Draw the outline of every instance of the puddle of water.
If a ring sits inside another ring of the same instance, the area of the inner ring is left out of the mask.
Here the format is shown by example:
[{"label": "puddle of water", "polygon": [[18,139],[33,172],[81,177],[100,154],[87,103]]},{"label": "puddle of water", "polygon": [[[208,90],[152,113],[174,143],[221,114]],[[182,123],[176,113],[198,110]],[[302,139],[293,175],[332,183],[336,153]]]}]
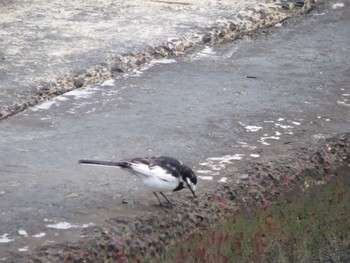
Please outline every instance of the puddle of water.
[{"label": "puddle of water", "polygon": [[307,190],[301,189],[286,194],[279,198],[278,202],[267,207],[263,207],[252,204],[248,205],[231,219],[210,230],[196,234],[169,249],[162,258],[162,262],[349,262],[350,226],[350,167],[345,167],[337,171],[331,180],[316,181],[310,178]]},{"label": "puddle of water", "polygon": [[86,228],[95,224],[91,223],[79,225],[72,224],[68,222],[57,222],[59,223],[49,224],[45,227],[56,229],[65,230],[72,228]]},{"label": "puddle of water", "polygon": [[105,87],[103,86],[114,86],[116,82],[116,80],[114,79],[109,79],[105,81],[99,86]]},{"label": "puddle of water", "polygon": [[343,7],[345,6],[344,3],[338,2],[340,3],[336,3],[332,5],[332,9],[344,8]]},{"label": "puddle of water", "polygon": [[245,155],[246,154],[235,154],[233,155],[226,155],[218,157],[210,157],[205,160],[207,161],[199,164],[199,165],[206,168],[207,169],[200,169],[196,171],[199,175],[198,174],[198,178],[205,180],[212,180],[214,175],[215,176],[219,175],[220,171],[230,165],[233,165],[233,162],[242,160]]},{"label": "puddle of water", "polygon": [[222,177],[218,182],[226,183],[228,178],[226,177]]},{"label": "puddle of water", "polygon": [[135,77],[141,77],[143,74],[145,72],[151,68],[159,64],[169,64],[176,63],[176,60],[174,59],[163,59],[161,60],[152,60],[151,62],[144,66],[140,69],[136,69],[131,72],[133,73],[128,73],[123,75],[124,78]]},{"label": "puddle of water", "polygon": [[8,238],[8,235],[10,235],[6,233],[0,236],[0,244],[3,243],[9,243],[13,241],[13,239]]},{"label": "puddle of water", "polygon": [[208,181],[213,180],[213,176],[204,176],[198,175],[198,179],[199,178],[203,180],[210,180]]},{"label": "puddle of water", "polygon": [[217,56],[216,52],[210,47],[209,46],[205,46],[204,49],[199,52],[198,52],[191,57],[191,60],[194,61],[203,59],[214,58]]},{"label": "puddle of water", "polygon": [[41,238],[47,235],[46,234],[45,232],[41,232],[41,233],[36,234],[31,237],[37,238]]},{"label": "puddle of water", "polygon": [[25,247],[19,248],[18,251],[21,252],[25,252],[29,251],[29,249],[26,245]]},{"label": "puddle of water", "polygon": [[18,230],[18,234],[25,237],[28,237],[28,234],[25,230],[21,229],[22,230]]}]

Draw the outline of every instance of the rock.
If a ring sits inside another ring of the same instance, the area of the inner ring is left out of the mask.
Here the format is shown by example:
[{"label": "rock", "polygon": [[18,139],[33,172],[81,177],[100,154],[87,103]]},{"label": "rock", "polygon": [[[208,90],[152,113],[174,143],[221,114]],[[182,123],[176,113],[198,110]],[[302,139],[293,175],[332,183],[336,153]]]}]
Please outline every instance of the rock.
[{"label": "rock", "polygon": [[211,36],[210,34],[205,34],[202,38],[203,43],[209,43],[210,42],[212,37]]},{"label": "rock", "polygon": [[112,241],[108,243],[107,246],[107,251],[109,251],[110,252],[115,250],[117,246],[115,242],[113,241]]},{"label": "rock", "polygon": [[242,174],[242,175],[237,176],[238,179],[244,181],[248,180],[249,178],[250,177],[246,174]]},{"label": "rock", "polygon": [[269,171],[268,175],[269,177],[276,181],[280,181],[280,175],[278,174],[270,173]]},{"label": "rock", "polygon": [[301,7],[304,6],[305,3],[304,0],[295,0],[295,4],[297,7]]},{"label": "rock", "polygon": [[267,14],[265,10],[264,9],[260,9],[259,11],[261,19],[263,19],[263,20],[267,18]]},{"label": "rock", "polygon": [[282,4],[282,8],[288,10],[290,10],[294,8],[295,6],[295,4],[290,2],[283,2]]},{"label": "rock", "polygon": [[84,86],[85,82],[86,81],[82,78],[77,78],[79,79],[75,79],[73,83],[75,87],[76,88],[80,88]]},{"label": "rock", "polygon": [[250,194],[252,198],[256,201],[258,201],[260,198],[260,193],[256,190],[252,190]]},{"label": "rock", "polygon": [[235,200],[237,196],[235,192],[234,191],[230,191],[229,194],[230,194],[230,198],[231,200]]},{"label": "rock", "polygon": [[143,228],[142,231],[148,235],[152,234],[153,230],[151,226],[147,226]]},{"label": "rock", "polygon": [[125,71],[125,68],[123,64],[119,63],[116,63],[112,65],[110,69],[112,73],[114,72],[121,73]]},{"label": "rock", "polygon": [[229,28],[231,31],[235,31],[237,29],[237,25],[235,23],[231,22],[229,24]]}]

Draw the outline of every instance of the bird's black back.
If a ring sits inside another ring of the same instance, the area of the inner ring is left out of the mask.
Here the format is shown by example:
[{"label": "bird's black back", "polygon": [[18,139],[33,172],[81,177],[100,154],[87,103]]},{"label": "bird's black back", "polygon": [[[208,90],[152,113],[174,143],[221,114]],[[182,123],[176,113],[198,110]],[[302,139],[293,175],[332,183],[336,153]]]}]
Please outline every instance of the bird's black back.
[{"label": "bird's black back", "polygon": [[172,175],[176,177],[180,177],[181,176],[183,180],[186,180],[186,178],[189,178],[192,183],[196,185],[197,183],[197,178],[193,170],[188,166],[183,164],[178,160],[172,157],[165,156],[161,156],[159,157],[154,157],[155,163],[155,165],[157,165],[163,168],[168,170]]},{"label": "bird's black back", "polygon": [[169,173],[176,177],[180,177],[182,170],[184,165],[178,160],[176,158],[165,156],[161,156],[157,157],[152,157],[154,161],[154,165],[155,165],[167,170]]}]

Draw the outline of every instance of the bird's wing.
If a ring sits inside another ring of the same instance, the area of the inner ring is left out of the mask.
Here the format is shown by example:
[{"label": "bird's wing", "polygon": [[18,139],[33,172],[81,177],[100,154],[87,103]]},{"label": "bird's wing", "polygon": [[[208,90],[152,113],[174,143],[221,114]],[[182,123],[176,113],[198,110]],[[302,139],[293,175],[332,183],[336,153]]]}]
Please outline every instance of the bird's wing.
[{"label": "bird's wing", "polygon": [[161,156],[156,158],[155,157],[154,163],[155,161],[155,165],[162,167],[164,169],[173,176],[180,179],[181,181],[181,173],[183,166],[182,162],[172,157],[165,156]]},{"label": "bird's wing", "polygon": [[151,166],[156,165],[156,161],[155,161],[157,157],[137,157],[139,158],[135,158],[127,161],[126,162],[132,163],[130,164],[135,163],[139,163]]},{"label": "bird's wing", "polygon": [[138,162],[132,162],[130,168],[142,176],[147,177],[153,177],[158,179],[161,180],[169,182],[178,182],[178,178],[172,175],[168,170],[161,167],[157,165],[149,165],[144,163]]}]

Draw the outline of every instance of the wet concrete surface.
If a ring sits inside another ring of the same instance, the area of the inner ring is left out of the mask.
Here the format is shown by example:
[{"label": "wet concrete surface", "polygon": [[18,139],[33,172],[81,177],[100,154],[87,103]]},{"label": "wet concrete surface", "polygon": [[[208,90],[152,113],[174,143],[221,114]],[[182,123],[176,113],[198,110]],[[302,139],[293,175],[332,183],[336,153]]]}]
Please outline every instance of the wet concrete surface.
[{"label": "wet concrete surface", "polygon": [[[242,167],[244,161],[262,160],[267,157],[288,156],[301,147],[308,147],[336,134],[349,131],[350,125],[350,62],[349,27],[350,21],[349,2],[343,2],[344,6],[327,6],[289,23],[232,44],[210,47],[204,47],[181,59],[158,61],[146,68],[105,82],[101,85],[70,92],[28,110],[0,123],[1,171],[3,178],[0,183],[1,202],[0,247],[1,253],[22,249],[22,253],[29,253],[37,246],[68,240],[80,239],[81,229],[93,225],[105,225],[108,218],[127,218],[161,212],[153,195],[144,190],[141,183],[129,174],[117,169],[79,166],[77,160],[83,158],[115,160],[137,156],[156,155],[171,155],[194,167],[200,177],[198,196],[208,193],[223,182],[232,183],[247,176]],[[184,191],[168,195],[176,202],[191,202],[190,192]],[[45,233],[43,238],[36,234]]]},{"label": "wet concrete surface", "polygon": [[265,1],[193,0],[189,2],[169,1],[148,1],[134,0],[125,2],[121,0],[75,1],[64,3],[58,0],[50,1],[27,1],[24,5],[23,1],[3,1],[0,6],[1,19],[0,24],[0,119],[5,118],[53,97],[76,88],[93,84],[99,84],[110,77],[137,67],[155,58],[177,56],[183,54],[194,45],[205,42],[210,43],[219,42],[225,39],[233,39],[240,35],[264,26],[272,25],[292,16],[307,12],[317,3],[313,0],[296,0],[296,5],[293,0]]}]

